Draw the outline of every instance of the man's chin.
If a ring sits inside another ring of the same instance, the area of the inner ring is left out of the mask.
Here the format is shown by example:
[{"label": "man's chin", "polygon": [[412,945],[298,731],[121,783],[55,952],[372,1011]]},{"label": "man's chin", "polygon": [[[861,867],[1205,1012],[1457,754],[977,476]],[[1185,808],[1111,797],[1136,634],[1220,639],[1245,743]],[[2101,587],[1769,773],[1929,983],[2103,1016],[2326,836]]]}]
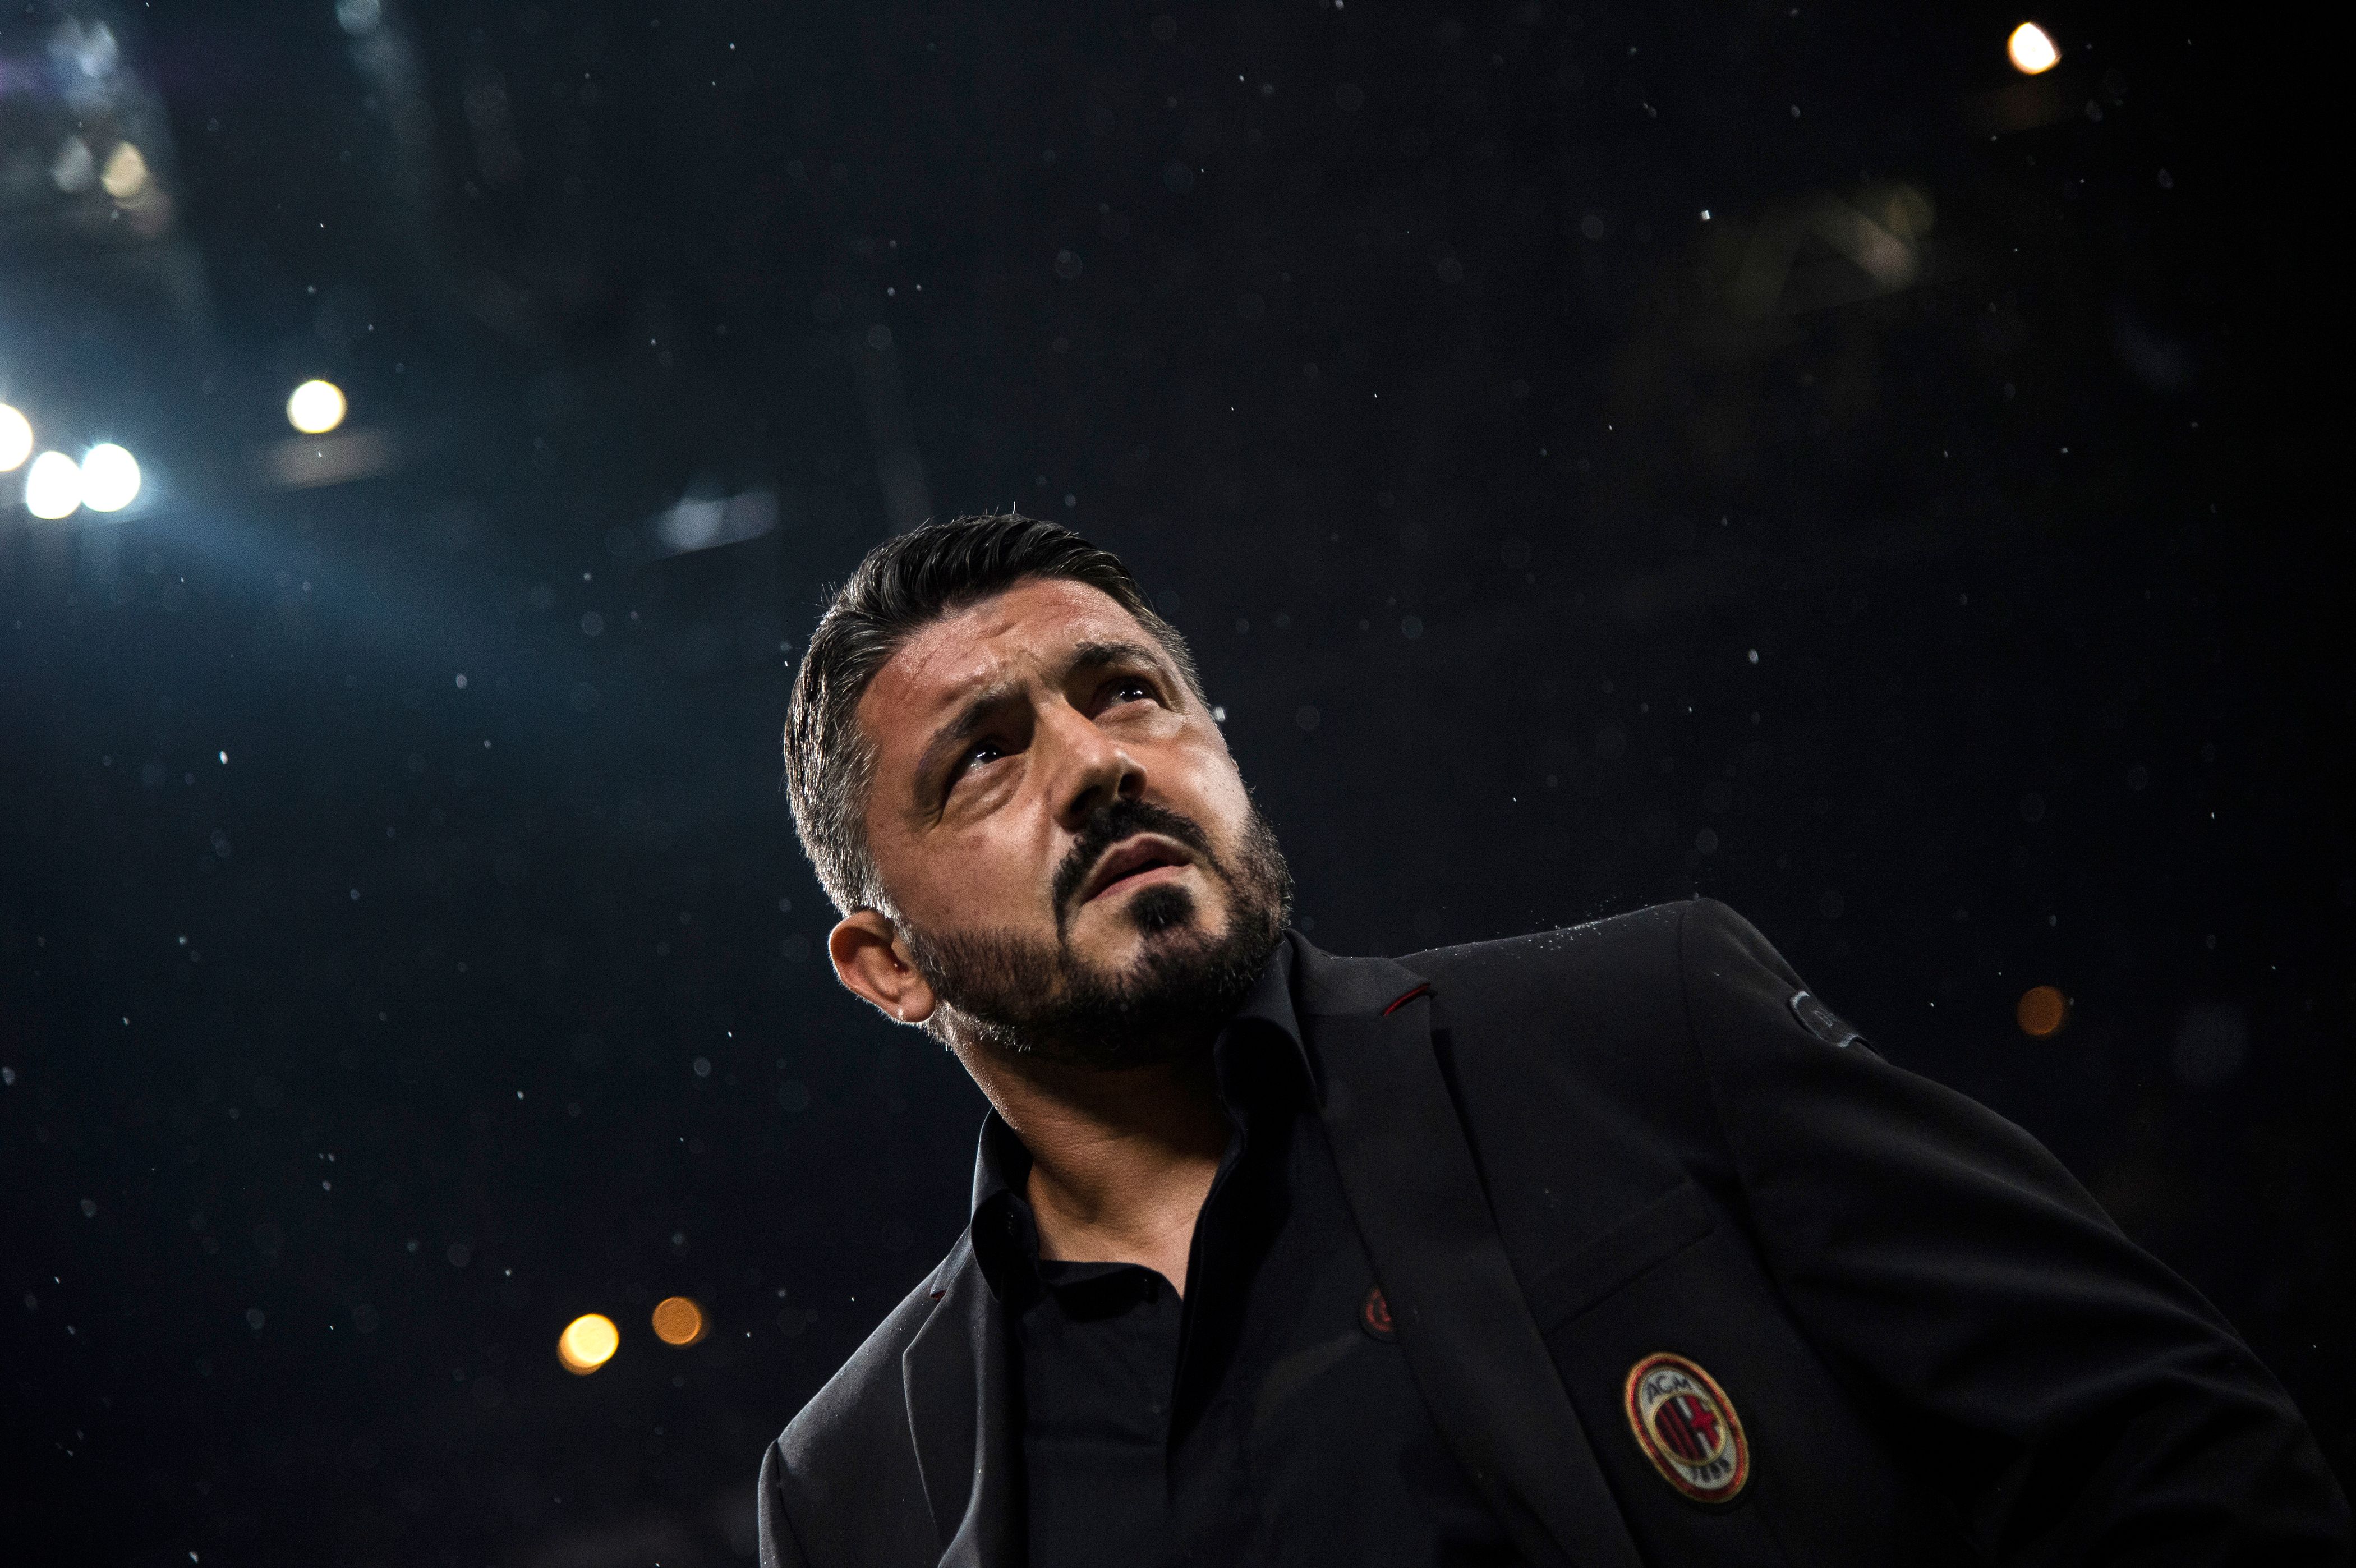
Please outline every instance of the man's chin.
[{"label": "man's chin", "polygon": [[1205,897],[1182,881],[1157,883],[1087,907],[1068,935],[1072,955],[1101,973],[1122,973],[1159,953],[1213,944],[1226,937],[1233,916],[1225,900]]}]

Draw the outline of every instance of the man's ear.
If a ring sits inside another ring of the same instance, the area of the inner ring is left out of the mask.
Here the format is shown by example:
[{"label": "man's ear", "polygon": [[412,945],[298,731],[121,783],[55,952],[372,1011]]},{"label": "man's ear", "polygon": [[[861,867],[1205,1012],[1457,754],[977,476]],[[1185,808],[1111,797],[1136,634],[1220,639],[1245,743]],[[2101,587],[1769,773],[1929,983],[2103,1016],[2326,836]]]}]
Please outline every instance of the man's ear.
[{"label": "man's ear", "polygon": [[894,924],[878,911],[861,908],[845,917],[830,933],[828,950],[839,982],[896,1022],[921,1026],[935,1011],[937,1000],[930,985],[916,970]]}]

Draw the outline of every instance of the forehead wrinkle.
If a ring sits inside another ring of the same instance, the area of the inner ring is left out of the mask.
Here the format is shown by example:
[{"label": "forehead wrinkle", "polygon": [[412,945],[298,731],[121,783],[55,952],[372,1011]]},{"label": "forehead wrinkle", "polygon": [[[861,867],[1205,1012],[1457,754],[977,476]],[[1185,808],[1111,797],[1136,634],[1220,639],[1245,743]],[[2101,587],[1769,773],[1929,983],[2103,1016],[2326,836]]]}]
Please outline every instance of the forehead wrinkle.
[{"label": "forehead wrinkle", "polygon": [[[942,636],[939,623],[919,630],[894,651],[871,682],[859,704],[862,709],[884,709],[905,706],[920,709],[920,723],[931,723],[936,714],[960,703],[979,684],[995,680],[1004,682],[1005,656],[987,647],[988,637],[976,640],[985,646],[961,647]],[[936,674],[937,667],[948,664],[967,666],[946,676]]]}]

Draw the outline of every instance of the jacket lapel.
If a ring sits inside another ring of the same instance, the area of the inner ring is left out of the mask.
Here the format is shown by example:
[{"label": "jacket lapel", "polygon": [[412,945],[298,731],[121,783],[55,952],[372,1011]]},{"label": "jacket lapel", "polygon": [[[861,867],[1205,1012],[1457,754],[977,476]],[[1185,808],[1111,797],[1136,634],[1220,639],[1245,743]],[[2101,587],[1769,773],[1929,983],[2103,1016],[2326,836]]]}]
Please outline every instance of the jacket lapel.
[{"label": "jacket lapel", "polygon": [[908,1420],[926,1495],[941,1542],[940,1568],[1001,1568],[1019,1560],[1014,1541],[1014,1443],[1008,1326],[975,1259],[969,1237],[959,1241],[934,1278],[938,1304],[901,1356]]},{"label": "jacket lapel", "polygon": [[1637,1552],[1526,1305],[1498,1234],[1431,1037],[1431,1000],[1422,977],[1389,960],[1337,959],[1294,937],[1301,1022],[1328,1142],[1411,1368],[1436,1423],[1529,1563],[1587,1568],[1638,1568]]}]

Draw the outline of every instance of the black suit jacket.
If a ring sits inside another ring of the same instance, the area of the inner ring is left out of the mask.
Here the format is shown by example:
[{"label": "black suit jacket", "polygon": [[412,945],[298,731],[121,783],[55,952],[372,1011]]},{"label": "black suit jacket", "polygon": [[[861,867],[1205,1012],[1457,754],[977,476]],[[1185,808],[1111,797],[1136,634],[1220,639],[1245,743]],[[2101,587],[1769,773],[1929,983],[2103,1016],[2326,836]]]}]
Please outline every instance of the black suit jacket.
[{"label": "black suit jacket", "polygon": [[[1532,1564],[1809,1564],[2338,1562],[2347,1554],[2348,1508],[2295,1406],[2205,1300],[2122,1235],[2068,1172],[2026,1133],[1965,1098],[1886,1063],[1820,1008],[1763,938],[1722,905],[1698,900],[1563,930],[1387,961],[1333,958],[1293,936],[1297,1009],[1328,1139],[1404,1348],[1436,1421]],[[760,1530],[764,1568],[1018,1568],[1022,1556],[1010,1326],[962,1239],[774,1443],[761,1470]],[[1751,1474],[1731,1503],[1707,1504],[1679,1492],[1646,1455],[1626,1412],[1630,1369],[1663,1351],[1707,1369],[1744,1429]]]}]

